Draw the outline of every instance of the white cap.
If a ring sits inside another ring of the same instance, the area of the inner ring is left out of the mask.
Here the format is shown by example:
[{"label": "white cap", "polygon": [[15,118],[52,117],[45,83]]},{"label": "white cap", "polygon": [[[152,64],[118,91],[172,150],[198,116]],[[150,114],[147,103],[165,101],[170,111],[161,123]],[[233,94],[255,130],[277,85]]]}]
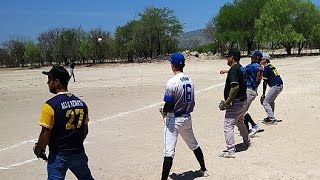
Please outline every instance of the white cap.
[{"label": "white cap", "polygon": [[270,60],[271,58],[269,54],[267,53],[263,53],[263,55],[262,59]]}]

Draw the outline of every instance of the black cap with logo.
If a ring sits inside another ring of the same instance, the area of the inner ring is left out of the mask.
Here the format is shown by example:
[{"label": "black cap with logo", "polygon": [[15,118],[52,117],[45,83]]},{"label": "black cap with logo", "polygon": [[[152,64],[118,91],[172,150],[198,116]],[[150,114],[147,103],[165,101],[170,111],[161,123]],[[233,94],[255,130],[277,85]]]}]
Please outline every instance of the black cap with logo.
[{"label": "black cap with logo", "polygon": [[61,81],[69,81],[70,77],[69,73],[68,72],[63,66],[55,65],[54,65],[51,70],[47,72],[45,71],[41,72],[46,75],[50,78],[59,79]]}]

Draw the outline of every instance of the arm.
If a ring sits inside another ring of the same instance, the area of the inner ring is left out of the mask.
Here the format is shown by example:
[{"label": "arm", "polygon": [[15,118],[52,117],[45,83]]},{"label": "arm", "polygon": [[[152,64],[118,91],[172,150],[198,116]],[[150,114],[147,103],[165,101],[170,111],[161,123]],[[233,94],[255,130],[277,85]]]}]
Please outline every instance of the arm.
[{"label": "arm", "polygon": [[166,122],[166,116],[169,111],[173,110],[174,106],[174,103],[172,102],[165,102],[165,104],[160,106],[160,109],[159,110],[163,118],[164,122]]},{"label": "arm", "polygon": [[232,102],[235,98],[240,88],[238,84],[233,84],[230,90],[229,95],[226,101],[221,101],[219,105],[219,109],[221,110],[225,110],[229,107],[230,107]]},{"label": "arm", "polygon": [[164,106],[163,111],[165,114],[172,110],[173,110],[174,106],[174,103],[172,102],[165,102]]},{"label": "arm", "polygon": [[231,103],[235,98],[240,88],[238,84],[232,84],[231,87],[228,98],[227,99],[225,102],[225,106],[229,106],[228,107],[232,104]]},{"label": "arm", "polygon": [[267,87],[267,83],[265,79],[263,82],[263,92],[262,96],[265,96],[266,89]]},{"label": "arm", "polygon": [[224,74],[229,72],[229,70],[222,70],[221,69],[220,74]]},{"label": "arm", "polygon": [[41,156],[40,155],[42,151],[49,143],[50,138],[51,134],[51,129],[44,127],[43,126],[39,136],[38,141],[35,145],[34,148],[34,152],[37,156]]}]

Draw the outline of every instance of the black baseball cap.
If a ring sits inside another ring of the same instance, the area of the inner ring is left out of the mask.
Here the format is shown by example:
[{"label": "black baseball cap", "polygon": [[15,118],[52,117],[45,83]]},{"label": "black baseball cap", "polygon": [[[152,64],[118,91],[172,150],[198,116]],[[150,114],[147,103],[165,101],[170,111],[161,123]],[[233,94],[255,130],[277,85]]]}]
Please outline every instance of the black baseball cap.
[{"label": "black baseball cap", "polygon": [[70,77],[70,76],[68,72],[63,66],[55,65],[54,65],[51,70],[47,72],[45,71],[41,72],[46,75],[50,78],[60,79],[58,80],[62,81],[69,81]]},{"label": "black baseball cap", "polygon": [[241,55],[240,56],[240,51],[234,48],[230,48],[232,49],[229,49],[227,56],[230,57],[232,56],[240,59]]}]

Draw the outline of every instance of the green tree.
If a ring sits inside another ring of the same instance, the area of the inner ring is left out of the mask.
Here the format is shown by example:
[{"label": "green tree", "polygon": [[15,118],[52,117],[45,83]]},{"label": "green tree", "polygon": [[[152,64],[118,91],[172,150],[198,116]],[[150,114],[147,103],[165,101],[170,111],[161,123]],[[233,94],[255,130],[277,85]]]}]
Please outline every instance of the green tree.
[{"label": "green tree", "polygon": [[298,42],[298,54],[300,54],[302,49],[308,41],[312,40],[311,39],[313,27],[319,24],[320,24],[320,14],[319,9],[315,4],[308,0],[304,1],[305,0],[299,0],[301,1],[297,1],[297,10],[294,15],[295,17],[294,23],[293,25],[296,32],[302,35],[304,39],[303,40]]},{"label": "green tree", "polygon": [[253,47],[254,40],[256,32],[254,27],[255,21],[259,18],[261,10],[264,5],[268,0],[234,0],[233,3],[228,3],[222,6],[217,16],[213,17],[206,25],[206,32],[213,33],[212,40],[217,39],[220,44],[225,44],[228,48],[232,47],[236,44],[245,44],[248,55],[250,53]]},{"label": "green tree", "polygon": [[54,44],[54,58],[55,56],[57,62],[67,64],[69,60],[70,61],[74,62],[77,58],[77,53],[78,47],[80,43],[80,27],[79,29],[73,28],[65,28],[67,29],[62,29],[62,30]]},{"label": "green tree", "polygon": [[320,24],[318,24],[312,28],[311,37],[311,39],[314,44],[319,50],[320,52]]},{"label": "green tree", "polygon": [[54,60],[54,50],[55,44],[62,30],[63,29],[57,28],[53,29],[51,29],[45,32],[40,33],[37,39],[38,39],[40,47],[41,53],[41,64],[44,65],[44,61],[45,61],[51,64]]},{"label": "green tree", "polygon": [[19,37],[18,38],[14,38],[5,42],[4,43],[3,45],[8,51],[12,57],[12,58],[14,61],[14,66],[17,67],[18,67],[20,64],[23,68],[25,64],[25,59],[24,54],[26,41],[25,38]]},{"label": "green tree", "polygon": [[256,37],[258,41],[266,42],[279,43],[284,46],[288,55],[292,54],[291,53],[291,49],[294,47],[295,43],[300,42],[304,39],[302,34],[297,32],[294,27],[294,22],[296,17],[296,13],[298,8],[298,4],[296,0],[285,0],[281,1],[275,0],[271,0],[266,3],[262,10],[262,12],[259,20],[256,21],[256,25],[257,33]]},{"label": "green tree", "polygon": [[136,21],[129,21],[126,25],[122,26],[118,26],[116,29],[115,36],[115,46],[116,55],[122,58],[125,57],[127,57],[129,63],[132,63],[133,61],[134,53],[135,51],[133,46],[133,42],[134,30],[137,25],[138,22]]},{"label": "green tree", "polygon": [[28,41],[25,46],[25,49],[24,56],[26,60],[26,63],[28,63],[32,65],[33,64],[37,64],[35,65],[41,64],[41,58],[40,47],[38,45],[31,41]]},{"label": "green tree", "polygon": [[82,61],[82,64],[85,64],[85,60],[87,60],[93,56],[94,52],[93,46],[89,39],[83,38],[84,39],[80,39],[80,43],[78,49],[79,56],[81,61]]},{"label": "green tree", "polygon": [[14,67],[14,62],[11,55],[10,56],[10,51],[9,53],[8,49],[2,48],[0,48],[0,66],[10,67]]},{"label": "green tree", "polygon": [[[101,62],[99,63],[101,63],[103,59],[104,59],[109,56],[110,58],[111,46],[112,39],[111,41],[111,34],[100,27],[98,28],[96,28],[89,31],[89,37],[90,41],[93,46],[94,51],[93,54],[94,56],[93,61],[94,64],[97,59]],[[99,41],[99,38],[101,38],[101,41]]]},{"label": "green tree", "polygon": [[[139,13],[140,18],[139,23],[136,29],[135,36],[140,37],[145,36],[144,40],[147,40],[144,42],[147,46],[148,56],[152,58],[154,55],[160,55],[164,53],[169,49],[172,49],[173,42],[177,40],[176,38],[182,31],[182,25],[174,14],[174,11],[167,8],[161,8],[147,7],[143,13]],[[137,47],[142,42],[135,38],[136,39],[135,43],[140,43],[135,45]]]}]

